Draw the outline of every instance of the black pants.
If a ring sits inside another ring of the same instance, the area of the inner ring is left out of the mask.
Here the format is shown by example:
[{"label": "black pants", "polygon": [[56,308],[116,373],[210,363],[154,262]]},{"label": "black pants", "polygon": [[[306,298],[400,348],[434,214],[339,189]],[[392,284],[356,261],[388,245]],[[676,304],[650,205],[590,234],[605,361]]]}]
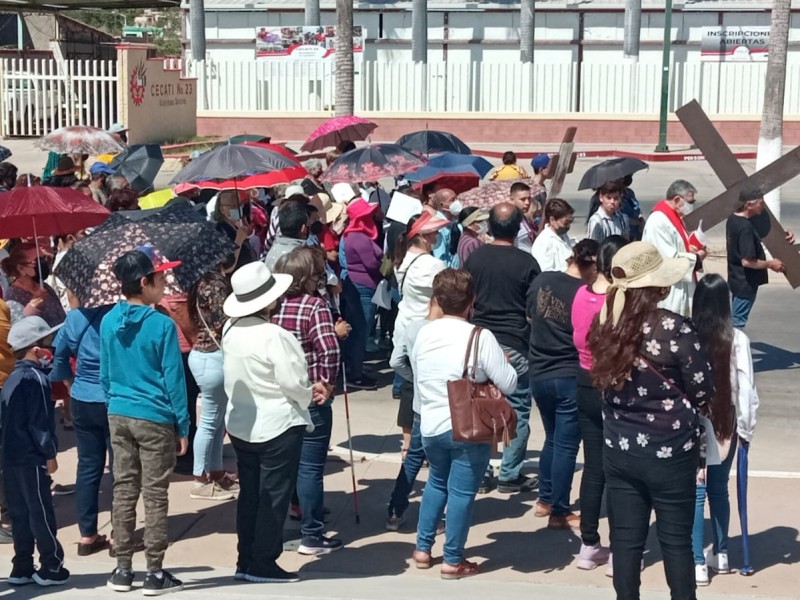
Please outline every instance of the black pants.
[{"label": "black pants", "polygon": [[259,576],[268,575],[275,570],[276,561],[283,551],[283,525],[296,484],[305,430],[305,426],[295,426],[268,442],[252,443],[230,436],[237,455],[240,490],[237,507],[237,525],[238,549],[237,572],[248,573]]},{"label": "black pants", "polygon": [[603,450],[604,444],[602,414],[602,394],[592,386],[588,371],[581,370],[578,375],[577,402],[584,455],[584,465],[580,489],[580,522],[582,543],[588,546],[593,546],[601,542],[598,530],[603,495],[606,482],[603,466]]},{"label": "black pants", "polygon": [[604,462],[609,500],[613,509],[610,515],[614,578],[617,600],[638,600],[640,596],[640,565],[648,533],[651,511],[655,509],[657,534],[663,557],[665,573],[672,600],[697,600],[692,549],[692,533],[699,448],[697,444],[693,450],[667,459],[639,458],[618,450],[604,449]]},{"label": "black pants", "polygon": [[21,466],[5,466],[3,471],[6,495],[12,525],[15,554],[13,560],[15,569],[32,570],[34,565],[34,548],[38,549],[42,568],[52,571],[58,571],[64,564],[64,550],[56,538],[57,528],[50,489],[51,479],[44,464],[32,465]]}]

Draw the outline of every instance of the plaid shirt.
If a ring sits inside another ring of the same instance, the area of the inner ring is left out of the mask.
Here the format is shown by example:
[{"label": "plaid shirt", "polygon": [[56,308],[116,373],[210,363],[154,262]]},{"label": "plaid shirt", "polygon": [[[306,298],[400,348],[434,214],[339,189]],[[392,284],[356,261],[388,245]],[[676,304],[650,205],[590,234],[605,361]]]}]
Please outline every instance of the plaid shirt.
[{"label": "plaid shirt", "polygon": [[272,317],[272,322],[292,333],[299,341],[304,351],[308,365],[308,375],[311,382],[323,381],[329,383],[335,383],[340,356],[338,337],[335,332],[332,314],[326,302],[320,298],[304,294],[299,296],[285,297],[280,303],[278,312]]}]

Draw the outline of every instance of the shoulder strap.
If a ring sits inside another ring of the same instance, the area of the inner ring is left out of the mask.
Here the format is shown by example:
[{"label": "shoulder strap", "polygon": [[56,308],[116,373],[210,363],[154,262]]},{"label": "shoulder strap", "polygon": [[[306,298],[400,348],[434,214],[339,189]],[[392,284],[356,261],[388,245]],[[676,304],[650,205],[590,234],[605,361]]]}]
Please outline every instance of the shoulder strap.
[{"label": "shoulder strap", "polygon": [[421,253],[416,256],[410,263],[403,277],[402,283],[400,287],[400,294],[402,298],[405,283],[413,265],[418,259],[426,254]]},{"label": "shoulder strap", "polygon": [[473,331],[475,335],[474,334],[473,357],[473,361],[472,365],[471,378],[474,381],[477,375],[478,358],[479,346],[479,339],[483,328],[476,326]]},{"label": "shoulder strap", "polygon": [[[479,327],[474,327],[472,330],[467,344],[465,353],[464,366],[462,374],[462,378],[465,379],[468,377],[469,363],[469,359],[473,346],[476,336],[480,329]],[[475,353],[477,356],[477,351]]]},{"label": "shoulder strap", "polygon": [[643,361],[651,371],[655,374],[670,387],[678,391],[682,397],[686,398],[686,393],[679,387],[675,383],[671,381],[667,378],[646,359],[640,355],[639,360]]}]

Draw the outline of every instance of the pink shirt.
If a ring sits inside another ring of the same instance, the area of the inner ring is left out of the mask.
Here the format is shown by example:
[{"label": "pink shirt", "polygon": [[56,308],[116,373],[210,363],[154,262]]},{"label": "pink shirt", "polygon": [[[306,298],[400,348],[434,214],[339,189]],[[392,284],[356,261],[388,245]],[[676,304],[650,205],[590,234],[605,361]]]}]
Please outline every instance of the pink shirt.
[{"label": "pink shirt", "polygon": [[573,301],[571,318],[573,329],[573,340],[579,356],[579,361],[581,368],[588,370],[592,368],[592,357],[586,341],[594,318],[600,311],[605,300],[605,294],[597,294],[590,290],[588,286],[584,285],[578,290]]}]

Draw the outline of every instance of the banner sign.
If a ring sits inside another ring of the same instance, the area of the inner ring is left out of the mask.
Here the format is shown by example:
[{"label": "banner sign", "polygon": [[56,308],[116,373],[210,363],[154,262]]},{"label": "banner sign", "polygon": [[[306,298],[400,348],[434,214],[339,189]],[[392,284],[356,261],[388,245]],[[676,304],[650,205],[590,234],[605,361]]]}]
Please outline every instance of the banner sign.
[{"label": "banner sign", "polygon": [[[256,57],[263,59],[281,59],[313,61],[318,60],[333,60],[335,51],[335,26],[308,27],[298,26],[296,27],[262,27],[256,28]],[[354,57],[356,62],[360,62],[364,49],[364,40],[366,32],[361,26],[355,26],[353,36]]]},{"label": "banner sign", "polygon": [[769,36],[770,26],[747,27],[743,26],[714,26],[702,28],[701,55],[701,61],[726,61],[737,62],[766,61],[768,57]]}]

